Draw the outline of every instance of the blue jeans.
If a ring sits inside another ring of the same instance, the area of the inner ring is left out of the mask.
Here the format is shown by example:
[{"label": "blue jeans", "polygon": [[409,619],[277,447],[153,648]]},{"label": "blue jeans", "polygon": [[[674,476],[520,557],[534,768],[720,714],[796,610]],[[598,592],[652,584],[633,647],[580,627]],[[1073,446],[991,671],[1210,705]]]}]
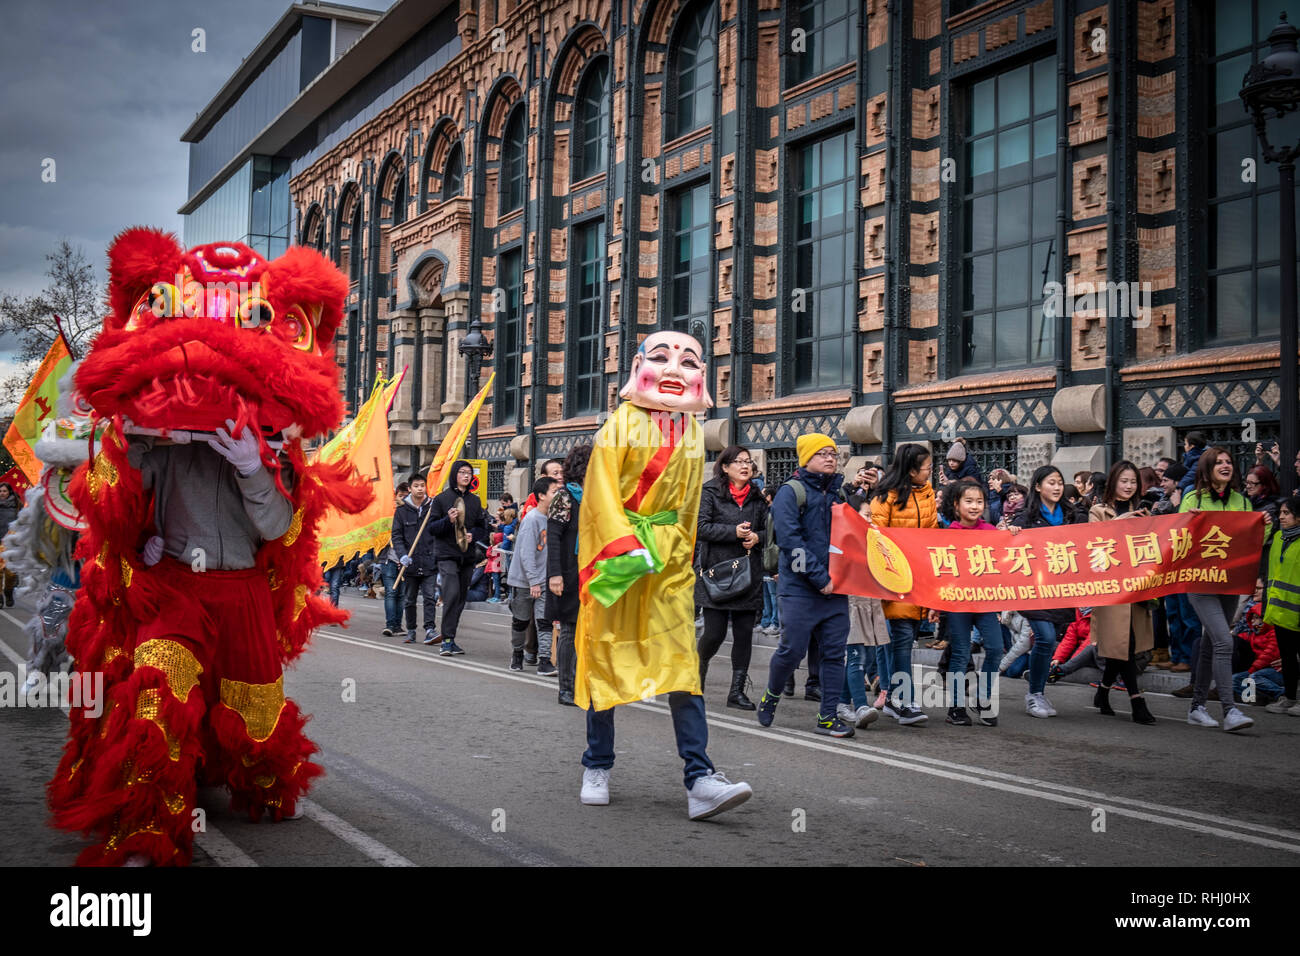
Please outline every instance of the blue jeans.
[{"label": "blue jeans", "polygon": [[764,606],[759,626],[765,628],[779,626],[779,608],[776,591],[777,585],[776,581],[764,578],[763,587]]},{"label": "blue jeans", "polygon": [[403,590],[405,586],[405,580],[400,584],[394,584],[400,569],[400,565],[391,561],[384,561],[381,568],[381,578],[384,588],[384,598],[386,622],[386,627],[391,630],[396,631],[401,628],[403,606],[404,608]]},{"label": "blue jeans", "polygon": [[1164,604],[1169,635],[1169,652],[1171,663],[1190,663],[1192,647],[1201,630],[1201,626],[1184,592],[1165,596]]},{"label": "blue jeans", "polygon": [[1274,698],[1284,696],[1283,675],[1274,668],[1266,667],[1253,673],[1247,672],[1241,672],[1233,674],[1233,684],[1234,696],[1243,696],[1243,682],[1248,677],[1253,677],[1255,684],[1255,702],[1259,702],[1268,695]]},{"label": "blue jeans", "polygon": [[818,715],[834,717],[842,690],[846,640],[850,628],[847,597],[840,595],[825,595],[805,591],[780,595],[787,622],[777,650],[771,659],[767,687],[769,693],[779,694],[809,649],[810,641],[816,636],[820,651],[820,660],[814,663],[813,654],[809,654],[809,682],[816,675],[823,696]]},{"label": "blue jeans", "polygon": [[888,626],[891,640],[888,663],[890,668],[881,674],[889,674],[889,699],[902,706],[913,706],[916,696],[916,689],[913,684],[912,663],[912,652],[919,624],[919,620],[909,619],[889,619]]},{"label": "blue jeans", "polygon": [[[713,773],[714,769],[706,753],[708,734],[703,697],[682,691],[668,693],[678,752],[684,762],[684,783],[689,790],[697,778]],[[581,758],[582,766],[592,769],[610,769],[615,763],[614,738],[614,707],[603,711],[587,710],[586,717],[588,747]]]},{"label": "blue jeans", "polygon": [[869,655],[866,645],[847,645],[844,686],[841,696],[841,701],[851,701],[855,710],[868,704],[865,687],[866,665],[869,658],[875,655]]},{"label": "blue jeans", "polygon": [[966,688],[965,671],[970,658],[972,628],[978,630],[985,654],[981,670],[983,677],[979,687],[992,689],[1001,657],[1005,652],[1001,625],[996,613],[991,611],[979,613],[949,611],[947,615],[951,651],[948,667],[948,675],[957,674],[955,694],[951,706],[966,707]]},{"label": "blue jeans", "polygon": [[1029,654],[1029,693],[1041,694],[1045,689],[1051,661],[1057,644],[1057,626],[1052,621],[1028,620],[1034,637],[1033,644]]},{"label": "blue jeans", "polygon": [[1029,668],[1030,657],[1030,653],[1024,653],[1011,662],[1004,673],[1007,678],[1015,679],[1020,677]]},{"label": "blue jeans", "polygon": [[325,571],[324,579],[329,588],[329,598],[334,607],[338,607],[345,568],[341,563]]},{"label": "blue jeans", "polygon": [[501,588],[500,589],[501,572],[488,572],[489,584],[489,600],[495,599],[499,599]]}]

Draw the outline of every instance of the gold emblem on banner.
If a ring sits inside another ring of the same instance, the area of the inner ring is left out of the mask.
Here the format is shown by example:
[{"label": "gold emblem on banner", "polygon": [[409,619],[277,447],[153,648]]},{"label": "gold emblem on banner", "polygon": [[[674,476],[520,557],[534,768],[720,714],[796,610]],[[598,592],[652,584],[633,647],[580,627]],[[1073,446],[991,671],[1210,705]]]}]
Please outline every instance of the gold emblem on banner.
[{"label": "gold emblem on banner", "polygon": [[909,563],[901,548],[874,528],[867,528],[867,558],[868,568],[873,577],[881,586],[901,599],[913,588],[913,574]]}]

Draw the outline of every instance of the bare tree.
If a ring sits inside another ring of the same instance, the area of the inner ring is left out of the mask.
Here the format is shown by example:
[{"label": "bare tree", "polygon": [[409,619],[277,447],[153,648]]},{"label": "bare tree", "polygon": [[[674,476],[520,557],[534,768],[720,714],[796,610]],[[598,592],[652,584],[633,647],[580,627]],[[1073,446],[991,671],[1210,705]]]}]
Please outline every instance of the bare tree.
[{"label": "bare tree", "polygon": [[0,382],[0,407],[12,406],[20,401],[39,363],[53,343],[58,331],[53,315],[60,316],[69,347],[77,357],[83,356],[89,341],[100,327],[103,315],[103,292],[96,272],[87,261],[82,249],[64,239],[59,241],[54,251],[46,255],[48,286],[37,296],[18,297],[7,293],[0,295],[0,335],[16,339],[18,344],[16,360],[25,364],[22,370]]}]

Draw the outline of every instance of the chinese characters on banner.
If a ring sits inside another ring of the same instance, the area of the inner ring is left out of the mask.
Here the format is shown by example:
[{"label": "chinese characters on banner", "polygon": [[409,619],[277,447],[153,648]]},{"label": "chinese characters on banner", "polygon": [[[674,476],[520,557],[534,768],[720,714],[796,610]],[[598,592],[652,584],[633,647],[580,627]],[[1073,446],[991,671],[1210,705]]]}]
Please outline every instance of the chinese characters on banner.
[{"label": "chinese characters on banner", "polygon": [[1180,592],[1242,594],[1254,589],[1263,537],[1263,521],[1260,513],[1208,512],[1116,520],[1028,530],[1015,535],[1002,531],[954,532],[937,529],[874,528],[847,504],[834,507],[831,541],[830,570],[834,591],[907,602],[938,610],[989,611],[1125,604]]}]

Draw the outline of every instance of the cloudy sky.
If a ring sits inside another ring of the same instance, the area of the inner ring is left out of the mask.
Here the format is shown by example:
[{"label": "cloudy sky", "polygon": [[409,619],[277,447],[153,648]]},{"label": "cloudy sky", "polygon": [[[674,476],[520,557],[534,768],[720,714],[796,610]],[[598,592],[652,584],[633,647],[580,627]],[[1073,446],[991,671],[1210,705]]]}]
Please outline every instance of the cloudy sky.
[{"label": "cloudy sky", "polygon": [[[4,30],[0,30],[0,73],[5,91],[0,107],[0,290],[15,295],[37,294],[46,285],[44,257],[61,237],[80,247],[103,275],[106,244],[126,225],[147,224],[181,232],[181,217],[175,213],[186,199],[188,148],[178,137],[289,6],[289,0],[5,0]],[[11,373],[13,343],[0,339],[0,379]],[[385,10],[390,0],[345,0],[346,5]],[[196,53],[191,48],[196,27],[206,31],[206,52]],[[41,181],[45,159],[54,159],[55,183]]]}]

